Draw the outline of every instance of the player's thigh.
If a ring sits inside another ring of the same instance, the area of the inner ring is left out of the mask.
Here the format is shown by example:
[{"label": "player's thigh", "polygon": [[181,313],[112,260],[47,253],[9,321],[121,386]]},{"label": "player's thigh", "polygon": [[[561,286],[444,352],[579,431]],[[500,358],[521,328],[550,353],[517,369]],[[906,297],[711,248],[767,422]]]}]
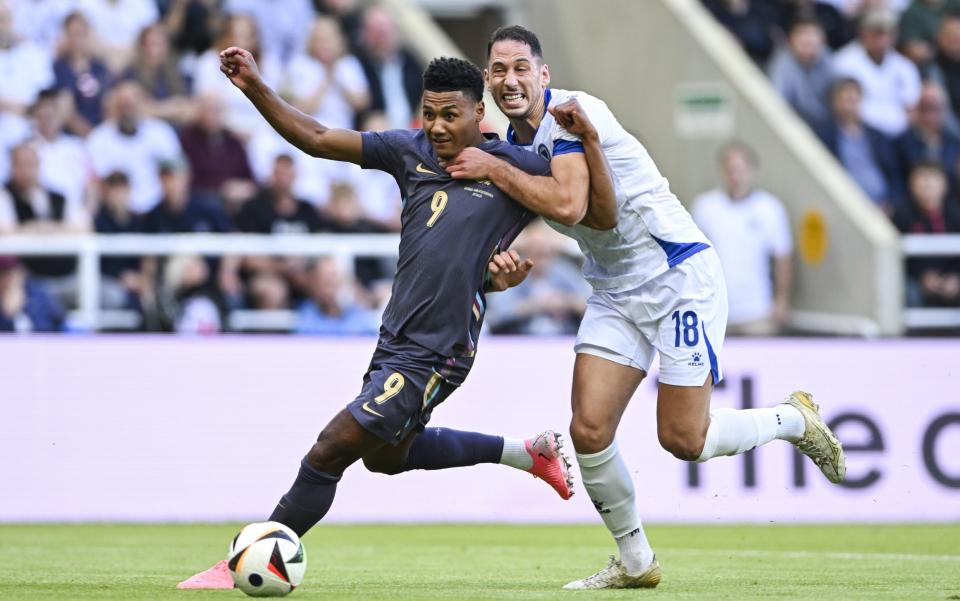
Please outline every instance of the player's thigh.
[{"label": "player's thigh", "polygon": [[359,459],[385,445],[383,441],[363,428],[348,410],[342,408],[321,432],[305,458],[312,467],[330,474],[339,475],[348,467]]},{"label": "player's thigh", "polygon": [[599,452],[611,444],[625,408],[645,376],[655,351],[633,322],[626,318],[617,305],[621,300],[614,296],[600,293],[591,297],[579,331],[575,348],[577,355],[573,378],[571,434],[576,450],[581,453]]},{"label": "player's thigh", "polygon": [[702,441],[709,423],[709,409],[712,387],[722,379],[720,356],[724,340],[727,314],[726,293],[722,272],[714,252],[710,249],[692,257],[687,264],[679,265],[660,289],[673,298],[661,299],[666,308],[656,325],[655,343],[660,355],[659,387],[657,408],[658,432],[662,445],[675,454],[686,455]]},{"label": "player's thigh", "polygon": [[346,407],[363,428],[393,447],[398,446],[407,439],[411,432],[422,429],[430,419],[433,409],[447,398],[465,378],[471,366],[472,358],[445,358],[406,340],[394,339],[381,343],[366,375],[360,395]]}]

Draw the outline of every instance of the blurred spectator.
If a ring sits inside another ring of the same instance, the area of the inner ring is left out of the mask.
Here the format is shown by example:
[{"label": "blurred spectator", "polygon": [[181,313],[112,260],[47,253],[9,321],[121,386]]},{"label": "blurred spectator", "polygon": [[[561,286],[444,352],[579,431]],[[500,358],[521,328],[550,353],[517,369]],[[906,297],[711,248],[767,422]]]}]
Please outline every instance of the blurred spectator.
[{"label": "blurred spectator", "polygon": [[85,206],[93,176],[92,162],[82,139],[65,133],[62,105],[59,95],[54,91],[48,90],[41,93],[31,110],[36,135],[33,141],[40,159],[40,180],[43,186],[64,196],[69,204],[76,206]]},{"label": "blurred spectator", "polygon": [[830,116],[828,97],[833,77],[832,58],[824,45],[823,30],[817,21],[808,19],[799,19],[794,21],[789,32],[788,43],[777,51],[769,65],[769,75],[774,86],[780,94],[809,126],[814,130],[824,126],[829,122]]},{"label": "blurred spectator", "polygon": [[250,17],[243,15],[232,15],[225,20],[215,46],[200,56],[196,63],[193,81],[194,93],[200,95],[211,93],[219,95],[226,104],[226,125],[235,133],[245,139],[262,129],[270,129],[260,114],[240,90],[233,86],[220,70],[219,51],[235,45],[251,52],[256,60],[262,76],[269,85],[276,86],[282,73],[282,65],[275,56],[262,51],[257,25]]},{"label": "blurred spectator", "polygon": [[945,112],[948,108],[942,88],[936,83],[930,82],[923,85],[917,109],[917,116],[913,124],[897,141],[901,172],[910,173],[914,166],[925,161],[935,161],[944,168],[948,176],[949,183],[954,187],[957,183],[957,162],[960,158],[960,138],[945,128]]},{"label": "blurred spectator", "polygon": [[137,80],[151,99],[147,113],[151,116],[175,122],[187,121],[192,115],[193,104],[188,96],[189,90],[187,82],[180,72],[176,57],[171,51],[168,33],[163,24],[153,24],[143,29],[138,37],[136,49],[132,64],[123,74],[122,78]]},{"label": "blurred spectator", "polygon": [[[39,178],[39,159],[35,147],[30,143],[22,143],[13,149],[10,156],[11,170],[10,179],[0,194],[0,233],[82,233],[90,230],[90,218],[82,204],[69,202],[63,196],[42,187]],[[23,260],[32,275],[42,278],[52,293],[65,305],[73,305],[76,295],[76,260],[71,257],[38,257]]]},{"label": "blurred spectator", "polygon": [[402,46],[399,33],[389,13],[381,7],[372,7],[365,12],[363,23],[363,49],[359,55],[369,86],[371,97],[370,110],[385,112],[392,128],[409,128],[422,95],[422,67],[407,49]]},{"label": "blurred spectator", "polygon": [[164,271],[161,305],[163,307],[164,317],[171,329],[180,334],[214,334],[224,330],[225,310],[221,296],[215,287],[210,284],[208,264],[201,257],[193,255],[174,256],[167,262]]},{"label": "blurred spectator", "polygon": [[74,134],[85,135],[103,120],[103,109],[104,99],[113,82],[106,64],[92,55],[89,23],[81,13],[71,13],[64,22],[64,33],[61,45],[61,51],[53,66],[56,79],[56,88],[67,94],[71,100],[72,109],[67,123]]},{"label": "blurred spectator", "polygon": [[960,9],[960,0],[913,0],[908,8],[901,14],[899,24],[899,44],[905,56],[922,68],[930,63],[935,57],[936,40],[941,18],[946,14],[957,14]]},{"label": "blurred spectator", "polygon": [[31,42],[19,39],[13,28],[13,15],[5,0],[0,0],[0,76],[2,80],[0,87],[0,112],[8,111],[22,116],[37,97],[40,91],[52,85],[54,79],[48,55],[40,48]]},{"label": "blurred spectator", "polygon": [[197,98],[197,121],[179,131],[180,141],[191,168],[192,178],[191,186],[195,193],[212,198],[222,198],[229,213],[233,214],[257,191],[245,149],[240,140],[224,126],[225,107],[221,98],[213,93],[206,93]]},{"label": "blurred spectator", "polygon": [[247,15],[255,20],[259,27],[262,46],[265,53],[272,55],[285,62],[303,48],[311,25],[316,15],[310,0],[225,0],[225,11],[229,14]]},{"label": "blurred spectator", "polygon": [[[929,234],[960,233],[960,204],[954,196],[950,196],[945,174],[936,162],[923,162],[916,165],[910,175],[909,185],[911,203],[896,215],[895,221],[902,232],[914,234]],[[925,258],[908,260],[907,268],[909,279],[907,289],[908,305],[947,306],[960,306],[960,259],[955,257],[945,258]]]},{"label": "blurred spectator", "polygon": [[295,106],[301,110],[315,117],[320,123],[333,128],[354,128],[357,113],[366,110],[370,101],[369,90],[362,66],[356,57],[346,53],[345,43],[337,22],[329,17],[317,18],[310,32],[305,55],[297,55],[288,65],[288,77],[290,90]]},{"label": "blurred spectator", "polygon": [[[355,190],[365,216],[388,231],[399,232],[401,227],[402,200],[397,182],[390,174],[377,170],[366,170],[355,167],[350,170],[349,175],[339,180],[350,183]],[[383,113],[373,112],[368,114],[361,124],[362,131],[382,131],[390,127]]]},{"label": "blurred spectator", "polygon": [[727,281],[729,305],[728,333],[732,335],[765,336],[777,334],[787,321],[793,277],[792,258],[793,244],[788,216],[781,202],[768,192],[755,186],[757,159],[751,148],[734,142],[723,148],[719,156],[723,186],[703,194],[694,201],[692,214],[697,224],[709,239],[719,255]]},{"label": "blurred spectator", "polygon": [[[102,180],[99,207],[94,219],[96,233],[105,235],[139,233],[141,229],[141,217],[131,212],[130,199],[131,190],[127,176],[121,172],[113,172]],[[101,305],[106,308],[135,308],[137,304],[137,297],[143,289],[139,258],[130,256],[112,256],[101,258],[100,269],[102,275],[101,286]]]},{"label": "blurred spectator", "polygon": [[740,43],[744,50],[756,64],[762,68],[774,51],[776,20],[775,15],[765,3],[752,0],[703,0],[703,4],[714,16]]},{"label": "blurred spectator", "polygon": [[209,49],[214,41],[214,33],[219,30],[222,14],[220,6],[221,0],[160,0],[161,7],[164,13],[164,23],[173,37],[173,43],[177,50],[190,58],[194,58]]},{"label": "blurred spectator", "polygon": [[285,279],[276,273],[262,272],[256,274],[251,280],[249,288],[249,304],[251,308],[258,310],[269,310],[273,311],[288,310],[290,306],[289,288]]},{"label": "blurred spectator", "polygon": [[308,271],[310,298],[302,303],[297,310],[295,331],[299,334],[326,335],[360,335],[377,333],[379,326],[377,313],[362,306],[354,300],[351,284],[345,280],[334,258],[324,257],[315,261]]},{"label": "blurred spectator", "polygon": [[117,85],[108,97],[109,119],[95,128],[87,139],[88,150],[93,160],[95,171],[102,177],[113,171],[123,171],[129,176],[132,188],[131,206],[135,212],[145,212],[155,206],[161,195],[157,169],[160,162],[177,160],[181,155],[181,148],[175,130],[168,124],[160,120],[143,117],[144,95],[139,83],[126,81]]},{"label": "blurred spectator", "polygon": [[29,122],[24,118],[16,114],[0,110],[0,182],[6,182],[9,176],[9,151],[15,146],[30,138],[31,134],[31,130]]},{"label": "blurred spectator", "polygon": [[296,176],[296,169],[292,158],[288,155],[280,155],[275,160],[272,179],[270,186],[263,188],[259,194],[245,204],[238,215],[236,220],[238,231],[263,234],[308,233],[320,231],[323,225],[314,207],[309,203],[294,196],[293,186]]},{"label": "blurred spectator", "polygon": [[786,0],[779,3],[780,17],[780,24],[783,31],[790,31],[796,21],[813,19],[819,23],[825,35],[828,46],[835,51],[850,42],[855,37],[855,30],[852,22],[833,5],[819,0]]},{"label": "blurred spectator", "polygon": [[862,122],[860,118],[861,86],[855,79],[845,78],[836,81],[831,90],[831,106],[834,120],[817,133],[826,146],[838,159],[852,178],[877,205],[889,215],[903,198],[903,183],[894,145],[885,135]]},{"label": "blurred spectator", "polygon": [[64,318],[62,309],[40,284],[28,276],[15,257],[0,256],[0,332],[55,332],[61,330]]},{"label": "blurred spectator", "polygon": [[865,123],[891,137],[899,135],[906,129],[908,122],[908,112],[914,108],[918,100],[920,91],[920,77],[917,67],[893,48],[896,32],[896,17],[892,12],[885,10],[873,10],[864,15],[859,26],[857,41],[852,42],[836,54],[833,66],[838,76],[852,77],[859,81],[863,92],[861,114]]},{"label": "blurred spectator", "polygon": [[488,309],[484,320],[494,334],[553,335],[572,334],[576,332],[586,307],[586,300],[590,293],[590,287],[583,279],[578,268],[560,256],[551,230],[540,221],[530,225],[514,243],[522,258],[531,260],[533,265],[526,280],[519,286],[487,296]]},{"label": "blurred spectator", "polygon": [[159,14],[155,0],[75,0],[76,9],[86,16],[94,35],[98,54],[110,66],[112,73],[118,73],[130,63],[137,38],[144,28],[158,21]]},{"label": "blurred spectator", "polygon": [[330,219],[329,227],[336,233],[381,233],[387,230],[384,226],[368,218],[364,212],[362,205],[353,186],[347,183],[337,183],[332,186],[330,200],[324,209],[324,215]]},{"label": "blurred spectator", "polygon": [[61,33],[63,23],[71,8],[71,3],[63,0],[7,0],[12,11],[14,27],[17,35],[23,39],[29,40],[38,46],[49,56],[54,56]]},{"label": "blurred spectator", "polygon": [[937,53],[935,61],[935,66],[930,72],[930,78],[941,83],[946,90],[949,97],[953,115],[960,115],[960,16],[946,16],[942,19],[937,39]]},{"label": "blurred spectator", "polygon": [[188,167],[180,161],[170,161],[162,164],[159,169],[162,198],[156,206],[143,216],[143,232],[151,233],[227,233],[233,229],[227,216],[217,204],[198,199],[190,193]]},{"label": "blurred spectator", "polygon": [[358,5],[358,0],[312,0],[316,9],[320,13],[336,19],[346,40],[348,49],[352,53],[358,52],[362,44],[362,30],[363,14]]}]

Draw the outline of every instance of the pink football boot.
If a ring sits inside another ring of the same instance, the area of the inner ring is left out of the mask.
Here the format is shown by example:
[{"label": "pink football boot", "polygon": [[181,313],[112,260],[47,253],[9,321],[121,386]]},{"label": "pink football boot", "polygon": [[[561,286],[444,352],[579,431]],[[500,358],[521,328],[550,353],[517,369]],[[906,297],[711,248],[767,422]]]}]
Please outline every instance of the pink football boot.
[{"label": "pink football boot", "polygon": [[542,479],[548,484],[565,500],[573,497],[573,480],[569,469],[570,462],[561,450],[562,446],[562,440],[559,434],[550,429],[533,438],[525,440],[525,447],[533,461],[533,465],[528,471],[536,477]]},{"label": "pink football boot", "polygon": [[194,575],[178,584],[176,589],[230,589],[234,588],[234,582],[227,566],[227,560],[221,560],[210,568]]}]

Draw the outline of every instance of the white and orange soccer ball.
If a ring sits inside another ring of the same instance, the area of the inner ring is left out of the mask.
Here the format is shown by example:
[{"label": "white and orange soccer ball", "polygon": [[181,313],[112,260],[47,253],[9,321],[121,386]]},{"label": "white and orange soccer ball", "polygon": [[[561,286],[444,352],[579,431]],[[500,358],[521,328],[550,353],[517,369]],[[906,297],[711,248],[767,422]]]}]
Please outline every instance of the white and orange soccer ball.
[{"label": "white and orange soccer ball", "polygon": [[297,534],[287,527],[277,522],[262,522],[251,524],[243,528],[232,541],[227,558],[229,571],[236,586],[248,595],[258,597],[277,597],[286,595],[300,585],[304,577],[306,566],[306,552]]}]

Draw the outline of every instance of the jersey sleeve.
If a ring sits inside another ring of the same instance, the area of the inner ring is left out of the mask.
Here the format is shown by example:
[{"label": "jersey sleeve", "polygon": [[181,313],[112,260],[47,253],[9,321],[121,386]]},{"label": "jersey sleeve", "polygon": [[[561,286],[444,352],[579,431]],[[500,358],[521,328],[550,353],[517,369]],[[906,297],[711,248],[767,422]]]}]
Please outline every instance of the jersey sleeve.
[{"label": "jersey sleeve", "polygon": [[508,147],[509,151],[504,158],[521,170],[531,175],[540,176],[545,176],[550,174],[550,163],[536,153],[520,149],[516,147]]},{"label": "jersey sleeve", "polygon": [[360,166],[365,169],[376,169],[389,173],[396,179],[400,179],[404,168],[403,157],[404,151],[410,146],[412,139],[411,130],[388,130],[380,132],[362,132],[362,150]]},{"label": "jersey sleeve", "polygon": [[[598,132],[601,142],[605,139],[612,114],[604,102],[587,94],[578,92],[557,100],[555,106],[572,99],[576,99]],[[557,123],[552,133],[552,157],[573,152],[584,152],[583,144],[580,137],[569,132]]]}]

